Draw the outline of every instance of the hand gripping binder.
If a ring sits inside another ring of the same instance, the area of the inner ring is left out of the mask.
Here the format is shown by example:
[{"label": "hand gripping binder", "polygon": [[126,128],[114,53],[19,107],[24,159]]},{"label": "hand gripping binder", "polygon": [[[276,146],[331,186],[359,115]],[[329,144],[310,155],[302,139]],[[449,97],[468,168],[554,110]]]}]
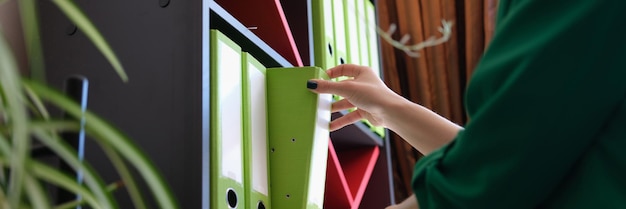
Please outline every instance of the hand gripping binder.
[{"label": "hand gripping binder", "polygon": [[279,209],[322,209],[323,205],[329,141],[329,126],[331,114],[331,106],[332,98],[330,94],[317,94],[310,91],[305,87],[308,79],[329,79],[320,67],[301,67],[299,68],[267,68],[267,86],[270,148],[270,188],[272,207]]},{"label": "hand gripping binder", "polygon": [[246,209],[264,209],[271,208],[269,192],[269,155],[267,131],[267,113],[266,90],[266,68],[251,55],[244,52],[242,55],[243,92],[244,144],[244,185],[246,200]]},{"label": "hand gripping binder", "polygon": [[210,35],[211,43],[210,101],[211,109],[210,146],[211,161],[210,170],[210,178],[211,184],[210,197],[211,208],[218,209],[240,209],[244,207],[245,193],[243,187],[243,157],[242,114],[242,75],[241,52],[240,47],[223,34],[216,30],[211,30]]}]

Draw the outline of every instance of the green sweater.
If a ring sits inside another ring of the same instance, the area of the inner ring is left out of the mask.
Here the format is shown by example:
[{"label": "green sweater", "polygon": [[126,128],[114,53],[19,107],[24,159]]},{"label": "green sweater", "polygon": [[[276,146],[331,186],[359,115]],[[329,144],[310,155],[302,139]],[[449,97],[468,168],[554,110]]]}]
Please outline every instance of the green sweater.
[{"label": "green sweater", "polygon": [[495,36],[475,72],[467,89],[465,103],[470,121],[451,143],[423,158],[415,166],[412,185],[421,209],[441,208],[445,209],[466,208],[489,209],[568,208],[602,209],[611,208],[626,208],[626,0],[500,0]]}]

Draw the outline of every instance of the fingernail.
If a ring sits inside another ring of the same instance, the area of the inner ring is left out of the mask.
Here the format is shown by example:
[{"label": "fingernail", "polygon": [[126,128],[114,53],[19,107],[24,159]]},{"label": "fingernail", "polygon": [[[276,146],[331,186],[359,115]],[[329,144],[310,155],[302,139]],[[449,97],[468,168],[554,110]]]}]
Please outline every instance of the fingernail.
[{"label": "fingernail", "polygon": [[317,82],[313,81],[309,81],[311,80],[307,81],[307,88],[310,89],[316,89],[318,85]]}]

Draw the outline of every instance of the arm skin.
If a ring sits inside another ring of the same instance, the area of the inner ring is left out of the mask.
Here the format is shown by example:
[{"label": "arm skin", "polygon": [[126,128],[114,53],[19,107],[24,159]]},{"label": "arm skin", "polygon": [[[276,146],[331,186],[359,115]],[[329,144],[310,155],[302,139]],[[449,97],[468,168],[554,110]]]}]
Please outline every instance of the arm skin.
[{"label": "arm skin", "polygon": [[306,86],[314,92],[334,94],[344,97],[344,99],[333,104],[333,112],[357,107],[357,110],[331,122],[330,129],[333,131],[360,120],[363,118],[369,120],[373,125],[385,127],[395,132],[425,156],[453,140],[462,128],[432,111],[406,99],[389,89],[373,72],[369,67],[349,64],[345,64],[330,69],[326,72],[332,78],[347,76],[353,78],[337,82],[322,80],[311,80]]}]

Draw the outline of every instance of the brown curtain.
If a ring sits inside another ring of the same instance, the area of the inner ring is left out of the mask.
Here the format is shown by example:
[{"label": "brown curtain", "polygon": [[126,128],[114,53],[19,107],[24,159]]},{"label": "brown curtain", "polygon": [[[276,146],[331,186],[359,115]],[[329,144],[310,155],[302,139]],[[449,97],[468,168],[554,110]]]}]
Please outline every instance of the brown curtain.
[{"label": "brown curtain", "polygon": [[[411,45],[422,41],[432,36],[441,36],[438,30],[443,19],[453,21],[452,36],[447,42],[441,45],[424,49],[418,57],[411,57],[382,40],[381,46],[384,74],[384,80],[391,89],[414,102],[418,103],[461,125],[465,123],[466,117],[463,107],[463,95],[467,81],[493,34],[497,0],[378,0],[377,7],[379,18],[379,25],[384,31],[392,24],[397,25],[397,29],[393,36],[396,41],[406,34],[410,34],[411,40],[406,44]],[[410,183],[412,175],[413,167],[421,155],[395,133],[391,133],[390,137],[396,197],[397,202],[412,194]]]}]

